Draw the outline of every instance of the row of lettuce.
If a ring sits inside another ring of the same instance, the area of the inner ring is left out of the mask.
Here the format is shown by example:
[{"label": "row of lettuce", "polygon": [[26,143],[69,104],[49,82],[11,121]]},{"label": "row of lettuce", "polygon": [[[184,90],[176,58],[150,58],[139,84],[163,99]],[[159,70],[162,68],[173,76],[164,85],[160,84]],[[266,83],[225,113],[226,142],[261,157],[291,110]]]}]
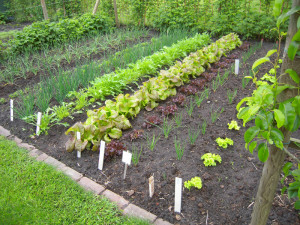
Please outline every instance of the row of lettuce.
[{"label": "row of lettuce", "polygon": [[[131,125],[129,119],[134,117],[144,108],[149,111],[158,106],[158,102],[176,94],[176,88],[186,83],[190,82],[190,79],[199,76],[213,63],[217,62],[223,55],[241,45],[241,42],[237,35],[233,33],[223,37],[207,47],[190,54],[181,62],[177,61],[175,65],[166,70],[161,70],[159,76],[154,77],[143,83],[138,90],[131,95],[127,94],[119,94],[114,101],[110,100],[105,101],[105,106],[95,110],[89,110],[87,113],[87,119],[84,123],[78,122],[68,129],[67,134],[72,134],[66,145],[66,150],[70,152],[74,150],[81,151],[85,149],[90,149],[94,151],[98,150],[101,139],[109,142],[112,138],[115,139],[122,137],[122,130],[130,129]],[[77,132],[81,132],[81,140],[76,140]],[[100,89],[97,90],[101,93]]]},{"label": "row of lettuce", "polygon": [[[71,99],[71,102],[61,102],[60,106],[56,106],[46,109],[43,115],[41,127],[40,131],[46,133],[49,128],[55,124],[59,124],[62,119],[76,113],[84,107],[94,103],[97,100],[104,100],[106,96],[112,95],[115,96],[130,84],[150,75],[158,75],[157,71],[164,66],[169,66],[177,59],[185,57],[188,54],[210,43],[210,38],[208,34],[197,34],[193,37],[184,39],[176,43],[169,47],[165,47],[157,52],[140,60],[124,69],[119,69],[114,72],[104,75],[98,78],[93,82],[90,83],[88,88],[84,88],[78,91],[71,91],[64,94],[68,95]],[[23,110],[27,111],[26,108],[30,108],[31,111],[38,102],[34,101],[34,96],[30,97],[26,96],[23,102],[26,104],[17,107],[19,111]],[[38,91],[41,104],[43,104],[50,101],[49,96],[53,96],[53,89],[48,91],[52,93],[45,92],[46,86],[44,88],[40,88],[41,92]],[[84,73],[82,77],[86,78],[85,73],[96,75],[101,68],[95,65],[89,72],[87,68],[80,69]],[[29,123],[36,124],[36,114],[31,114],[20,118]],[[74,75],[78,76],[76,70],[72,76],[64,76],[66,80],[77,82],[71,77]],[[66,92],[68,86],[66,85],[57,91]],[[43,95],[46,98],[43,100]]]}]

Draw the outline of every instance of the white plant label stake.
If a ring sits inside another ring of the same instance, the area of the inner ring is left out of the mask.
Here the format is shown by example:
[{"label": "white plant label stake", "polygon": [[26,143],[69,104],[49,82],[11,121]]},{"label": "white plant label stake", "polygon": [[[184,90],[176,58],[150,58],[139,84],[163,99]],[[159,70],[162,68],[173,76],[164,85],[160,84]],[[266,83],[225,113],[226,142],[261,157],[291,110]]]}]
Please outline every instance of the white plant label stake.
[{"label": "white plant label stake", "polygon": [[[79,132],[75,133],[77,134],[77,140],[81,140],[81,133]],[[81,151],[77,151],[77,158],[81,158]]]},{"label": "white plant label stake", "polygon": [[38,137],[39,135],[40,127],[41,123],[42,113],[40,112],[38,112],[37,117],[37,122],[36,133]]},{"label": "white plant label stake", "polygon": [[101,140],[100,145],[99,160],[98,165],[98,169],[101,170],[103,169],[104,156],[105,148],[105,143],[106,142],[102,141]]},{"label": "white plant label stake", "polygon": [[175,198],[174,211],[180,213],[181,211],[181,207],[182,191],[182,178],[180,178],[176,177],[175,180]]},{"label": "white plant label stake", "polygon": [[11,98],[10,103],[10,120],[13,121],[13,101]]},{"label": "white plant label stake", "polygon": [[236,59],[235,62],[235,74],[238,75],[239,71],[239,59]]},{"label": "white plant label stake", "polygon": [[151,176],[149,179],[149,195],[151,199],[154,193],[154,176]]},{"label": "white plant label stake", "polygon": [[128,151],[123,151],[122,158],[122,162],[125,163],[124,174],[123,180],[124,179],[126,178],[127,168],[130,164],[131,166],[132,153],[131,153]]}]

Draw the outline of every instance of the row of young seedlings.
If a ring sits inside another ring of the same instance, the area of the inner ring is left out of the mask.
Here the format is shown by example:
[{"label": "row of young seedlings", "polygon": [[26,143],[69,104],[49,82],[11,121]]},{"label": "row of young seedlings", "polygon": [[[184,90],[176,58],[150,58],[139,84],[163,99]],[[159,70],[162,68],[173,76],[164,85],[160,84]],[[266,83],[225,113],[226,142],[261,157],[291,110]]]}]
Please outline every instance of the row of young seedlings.
[{"label": "row of young seedlings", "polygon": [[[201,75],[205,71],[204,67],[209,68],[211,63],[217,62],[223,55],[241,44],[241,42],[237,35],[233,34],[226,35],[209,46],[197,51],[184,59],[182,63],[178,62],[167,71],[162,70],[159,77],[149,79],[149,81],[143,83],[143,86],[131,96],[129,94],[125,95],[121,94],[116,97],[116,101],[107,100],[105,103],[106,105],[94,111],[89,110],[87,113],[88,117],[85,123],[78,122],[67,131],[66,134],[71,133],[71,137],[66,144],[66,149],[70,152],[74,150],[81,151],[87,148],[97,151],[101,140],[109,141],[113,138],[120,138],[122,135],[122,131],[131,127],[131,125],[128,118],[133,118],[144,108],[149,111],[158,106],[158,102],[176,94],[176,88],[190,81],[190,77],[194,78]],[[76,131],[81,133],[81,140],[76,140],[75,135]]]},{"label": "row of young seedlings", "polygon": [[[115,95],[118,93],[129,84],[136,81],[141,78],[147,76],[147,74],[155,74],[156,71],[163,66],[169,65],[178,58],[184,57],[187,54],[206,45],[210,42],[209,34],[196,34],[194,37],[182,40],[174,44],[170,47],[165,47],[158,52],[141,60],[139,60],[134,64],[130,64],[127,69],[120,69],[113,73],[107,74],[101,77],[95,81],[94,85],[90,83],[90,87],[86,91],[82,90],[78,92],[72,91],[68,87],[68,85],[62,85],[59,89],[62,93],[62,101],[64,95],[73,96],[73,101],[66,103],[62,102],[61,105],[46,109],[43,115],[41,128],[40,132],[46,132],[52,126],[57,124],[66,126],[67,124],[59,122],[64,118],[72,115],[74,113],[83,113],[79,110],[99,99],[103,99],[109,95]],[[78,86],[81,82],[80,77],[85,77],[83,74],[97,74],[97,68],[87,68],[78,70],[74,79],[69,76],[64,76],[60,77],[68,83],[70,80]],[[45,88],[40,88],[41,91],[40,96],[41,102],[45,109],[50,102],[53,90],[50,85],[45,84]],[[22,97],[25,104],[20,108],[27,113],[33,111],[35,103],[34,95]],[[35,114],[23,117],[26,122],[31,124],[35,124],[37,119]],[[92,88],[95,95],[90,95]],[[55,84],[55,79],[51,82]],[[65,82],[56,82],[59,84]],[[92,69],[89,72],[88,69]],[[89,100],[87,99],[93,97]]]}]

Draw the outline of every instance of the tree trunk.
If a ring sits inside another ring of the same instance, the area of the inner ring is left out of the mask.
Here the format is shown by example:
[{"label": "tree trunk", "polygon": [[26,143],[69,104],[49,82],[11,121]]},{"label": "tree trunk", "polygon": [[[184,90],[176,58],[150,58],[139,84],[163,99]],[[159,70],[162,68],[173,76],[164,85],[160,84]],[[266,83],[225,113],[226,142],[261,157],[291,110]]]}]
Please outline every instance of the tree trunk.
[{"label": "tree trunk", "polygon": [[100,2],[100,0],[96,0],[95,7],[94,5],[93,13],[91,14],[95,15],[99,4]]},{"label": "tree trunk", "polygon": [[[279,180],[281,171],[286,155],[283,151],[276,147],[272,145],[269,150],[270,155],[264,166],[257,193],[255,201],[254,209],[252,214],[251,225],[265,225],[267,222],[274,198],[275,192],[278,185]],[[286,52],[284,54],[282,67],[281,68],[281,75],[288,68],[295,70],[300,75],[300,58],[295,58],[293,62],[288,58]],[[296,23],[297,25],[298,14],[294,13],[290,18],[287,40],[286,41],[285,49],[287,50],[292,38],[297,30]],[[287,90],[278,95],[277,101],[280,102],[293,97],[297,95],[297,90]],[[284,75],[279,78],[279,83],[284,83],[294,85],[296,85],[290,77],[289,75]],[[284,137],[284,143],[289,143],[290,141],[291,132],[283,129],[282,130]],[[293,7],[300,5],[300,0],[293,0]]]},{"label": "tree trunk", "polygon": [[115,17],[116,26],[119,27],[120,27],[120,24],[118,18],[117,5],[116,0],[113,0],[114,11]]},{"label": "tree trunk", "polygon": [[47,8],[46,7],[45,0],[41,0],[42,9],[43,11],[44,19],[47,20],[49,19],[48,16]]}]

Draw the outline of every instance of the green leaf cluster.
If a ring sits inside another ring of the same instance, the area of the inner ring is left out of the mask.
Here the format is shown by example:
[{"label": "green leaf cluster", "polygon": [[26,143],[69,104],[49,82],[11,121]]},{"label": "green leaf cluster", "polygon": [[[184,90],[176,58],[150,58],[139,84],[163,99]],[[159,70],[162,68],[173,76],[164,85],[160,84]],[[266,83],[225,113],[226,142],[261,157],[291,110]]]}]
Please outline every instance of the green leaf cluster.
[{"label": "green leaf cluster", "polygon": [[190,190],[193,186],[194,187],[198,189],[201,189],[202,187],[202,181],[200,177],[195,177],[191,179],[192,180],[186,181],[184,183],[184,187]]},{"label": "green leaf cluster", "polygon": [[219,137],[216,139],[217,144],[221,147],[223,148],[227,148],[229,144],[230,145],[233,145],[234,143],[232,139],[228,138],[223,139]]},{"label": "green leaf cluster", "polygon": [[231,123],[228,123],[228,129],[232,130],[232,129],[236,130],[240,130],[240,125],[239,127],[237,121],[233,120],[232,119]]},{"label": "green leaf cluster", "polygon": [[291,162],[289,162],[284,165],[283,170],[285,176],[282,178],[281,183],[283,184],[286,177],[290,175],[293,176],[294,180],[295,181],[291,183],[290,182],[288,187],[285,186],[281,191],[282,195],[287,189],[288,197],[291,198],[295,198],[297,199],[294,206],[295,208],[295,209],[299,210],[300,208],[300,166],[298,163],[298,169],[291,171],[291,169],[293,165]]},{"label": "green leaf cluster", "polygon": [[93,150],[97,149],[101,139],[108,141],[112,138],[120,138],[122,134],[121,130],[129,129],[131,125],[128,119],[134,117],[144,108],[149,111],[158,106],[158,102],[176,94],[176,87],[181,85],[190,81],[190,77],[200,76],[205,70],[203,66],[209,67],[211,63],[218,61],[225,53],[235,48],[236,46],[242,44],[236,34],[230,34],[223,37],[211,45],[191,54],[181,62],[178,62],[167,71],[161,71],[159,76],[150,79],[142,84],[139,90],[132,95],[127,94],[127,95],[120,94],[114,99],[117,101],[108,100],[105,102],[105,106],[93,111],[88,111],[88,117],[85,123],[77,123],[66,132],[66,134],[71,133],[72,137],[65,146],[68,151],[72,151],[75,147],[75,135],[78,130],[81,134],[82,139],[88,141],[87,148],[89,148],[93,145]]},{"label": "green leaf cluster", "polygon": [[205,161],[203,162],[206,167],[211,166],[216,166],[216,161],[220,163],[222,162],[221,156],[217,154],[207,153],[205,154],[201,157],[202,158],[200,159]]},{"label": "green leaf cluster", "polygon": [[26,27],[21,31],[17,32],[14,37],[14,39],[9,40],[8,44],[8,51],[11,51],[15,53],[22,53],[25,49],[34,51],[39,50],[45,45],[52,46],[59,43],[63,43],[68,42],[73,40],[77,40],[84,36],[97,32],[108,32],[113,28],[113,23],[110,19],[99,15],[85,14],[77,18],[68,19],[63,19],[58,22],[51,22],[48,20],[33,23],[32,25]]}]

